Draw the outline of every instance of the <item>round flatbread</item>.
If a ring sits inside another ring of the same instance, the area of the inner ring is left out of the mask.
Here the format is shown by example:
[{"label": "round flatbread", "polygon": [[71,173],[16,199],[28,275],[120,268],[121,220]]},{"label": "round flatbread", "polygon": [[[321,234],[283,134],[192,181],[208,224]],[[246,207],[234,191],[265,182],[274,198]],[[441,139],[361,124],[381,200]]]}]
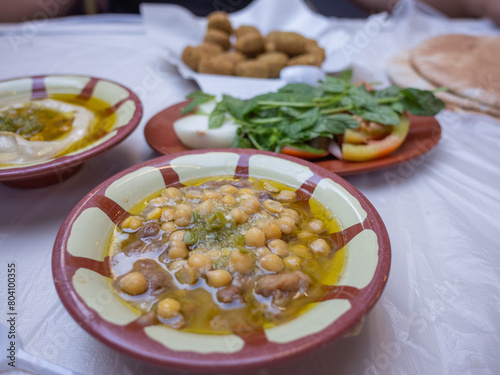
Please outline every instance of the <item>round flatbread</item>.
[{"label": "round flatbread", "polygon": [[423,77],[436,85],[450,88],[451,92],[489,106],[500,109],[500,70],[498,66],[500,59],[500,37],[494,37],[451,34],[438,36],[427,40],[414,49],[410,51],[410,61],[415,70]]},{"label": "round flatbread", "polygon": [[[410,51],[402,51],[389,60],[386,68],[386,72],[390,80],[395,84],[402,87],[411,87],[423,90],[433,90],[437,87],[422,77],[418,72],[414,70],[410,62]],[[487,105],[484,105],[469,99],[461,97],[449,92],[436,92],[435,95],[452,107],[459,107],[463,109],[481,112],[500,118],[500,110]]]}]

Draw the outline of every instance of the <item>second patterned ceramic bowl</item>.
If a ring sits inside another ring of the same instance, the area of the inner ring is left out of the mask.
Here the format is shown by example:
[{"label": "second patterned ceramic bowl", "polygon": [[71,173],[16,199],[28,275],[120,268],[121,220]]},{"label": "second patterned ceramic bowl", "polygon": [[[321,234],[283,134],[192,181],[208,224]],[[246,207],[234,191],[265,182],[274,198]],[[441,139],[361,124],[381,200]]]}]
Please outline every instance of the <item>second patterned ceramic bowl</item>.
[{"label": "second patterned ceramic bowl", "polygon": [[[172,368],[194,371],[230,371],[268,365],[309,352],[350,332],[375,304],[386,283],[390,266],[390,245],[387,232],[381,218],[366,198],[350,184],[336,175],[306,161],[273,153],[237,149],[189,151],[188,152],[160,157],[132,167],[104,182],[82,199],[64,221],[55,241],[52,263],[54,280],[59,295],[64,305],[77,322],[92,335],[111,347],[142,360]],[[337,233],[332,233],[346,255],[346,264],[336,285],[325,285],[328,291],[327,295],[298,317],[283,324],[244,335],[230,334],[223,335],[197,334],[175,330],[164,325],[142,326],[138,314],[126,306],[110,285],[111,267],[106,247],[111,233],[137,203],[170,185],[178,185],[190,180],[216,176],[263,178],[280,182],[294,188],[302,199],[315,198],[335,214],[343,229]]]},{"label": "second patterned ceramic bowl", "polygon": [[89,159],[115,146],[124,140],[138,125],[142,116],[142,106],[140,100],[132,91],[120,84],[104,79],[86,76],[74,75],[45,75],[43,76],[24,77],[0,81],[0,108],[41,99],[58,99],[62,96],[72,99],[71,103],[86,107],[86,103],[99,102],[99,111],[111,121],[110,128],[88,145],[63,155],[21,164],[9,164],[9,159],[4,157],[6,152],[16,152],[16,144],[0,144],[0,163],[0,181],[13,187],[34,188],[60,182],[77,172],[83,163]]}]

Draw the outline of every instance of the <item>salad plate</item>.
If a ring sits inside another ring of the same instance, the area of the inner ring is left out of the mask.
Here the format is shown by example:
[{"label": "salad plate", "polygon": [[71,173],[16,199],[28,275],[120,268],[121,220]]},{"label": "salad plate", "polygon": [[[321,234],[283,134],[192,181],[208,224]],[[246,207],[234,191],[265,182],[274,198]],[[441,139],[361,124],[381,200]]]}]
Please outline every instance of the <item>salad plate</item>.
[{"label": "salad plate", "polygon": [[[335,173],[343,176],[379,170],[400,164],[416,158],[428,152],[438,143],[441,136],[441,128],[437,120],[433,117],[423,117],[410,115],[410,129],[407,138],[400,148],[390,155],[382,158],[363,162],[355,162],[340,160],[331,155],[314,161],[315,164]],[[174,122],[182,116],[180,111],[188,104],[188,100],[173,105],[163,110],[151,118],[146,125],[144,131],[145,137],[150,147],[160,154],[169,154],[191,150],[182,144],[176,134],[173,127]]]}]

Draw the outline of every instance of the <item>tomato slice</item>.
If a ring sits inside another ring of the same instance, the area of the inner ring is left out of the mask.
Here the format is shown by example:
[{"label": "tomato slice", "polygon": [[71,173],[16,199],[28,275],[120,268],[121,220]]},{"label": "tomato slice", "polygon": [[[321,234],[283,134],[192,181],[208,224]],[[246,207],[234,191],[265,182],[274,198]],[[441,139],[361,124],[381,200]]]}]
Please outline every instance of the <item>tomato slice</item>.
[{"label": "tomato slice", "polygon": [[297,157],[308,160],[314,159],[318,159],[326,156],[330,153],[326,150],[321,153],[310,152],[298,149],[287,145],[288,146],[283,146],[281,150],[281,153],[288,155]]},{"label": "tomato slice", "polygon": [[409,118],[403,114],[399,126],[394,126],[391,132],[384,138],[380,140],[372,140],[367,143],[369,144],[359,144],[347,143],[345,137],[342,145],[342,159],[350,161],[366,161],[384,157],[390,154],[400,147],[406,138],[409,130],[410,124]]}]

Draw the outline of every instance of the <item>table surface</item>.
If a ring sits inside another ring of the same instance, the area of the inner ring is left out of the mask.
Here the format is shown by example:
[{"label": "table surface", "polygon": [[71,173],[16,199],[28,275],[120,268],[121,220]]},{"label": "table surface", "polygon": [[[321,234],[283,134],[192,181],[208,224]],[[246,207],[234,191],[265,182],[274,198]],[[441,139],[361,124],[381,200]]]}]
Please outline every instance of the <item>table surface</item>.
[{"label": "table surface", "polygon": [[[386,224],[392,243],[392,266],[387,286],[379,301],[365,320],[362,331],[356,336],[342,339],[310,355],[267,369],[254,371],[259,374],[303,374],[500,374],[499,346],[500,328],[500,193],[500,124],[489,116],[444,111],[437,117],[443,129],[441,142],[430,152],[414,160],[389,169],[347,177],[374,205]],[[56,233],[67,214],[83,196],[102,181],[132,165],[157,156],[147,145],[143,133],[146,122],[159,111],[183,99],[197,85],[181,78],[174,67],[165,62],[162,49],[147,36],[138,16],[81,17],[19,25],[0,25],[0,79],[45,74],[75,73],[107,78],[124,84],[136,92],[144,104],[144,116],[137,130],[120,145],[88,161],[79,173],[60,184],[41,189],[23,190],[0,185],[0,312],[2,321],[6,320],[7,263],[16,263],[18,331],[27,352],[84,374],[172,374],[114,351],[86,333],[68,314],[59,300],[53,284],[51,270],[51,252]],[[436,33],[459,31],[475,34],[499,34],[488,21],[440,21],[426,15],[413,15],[406,25],[386,25],[357,48],[354,58],[355,77],[385,81],[384,64],[390,55]],[[340,24],[356,36],[368,32],[365,21],[332,20],[332,27]]]}]

